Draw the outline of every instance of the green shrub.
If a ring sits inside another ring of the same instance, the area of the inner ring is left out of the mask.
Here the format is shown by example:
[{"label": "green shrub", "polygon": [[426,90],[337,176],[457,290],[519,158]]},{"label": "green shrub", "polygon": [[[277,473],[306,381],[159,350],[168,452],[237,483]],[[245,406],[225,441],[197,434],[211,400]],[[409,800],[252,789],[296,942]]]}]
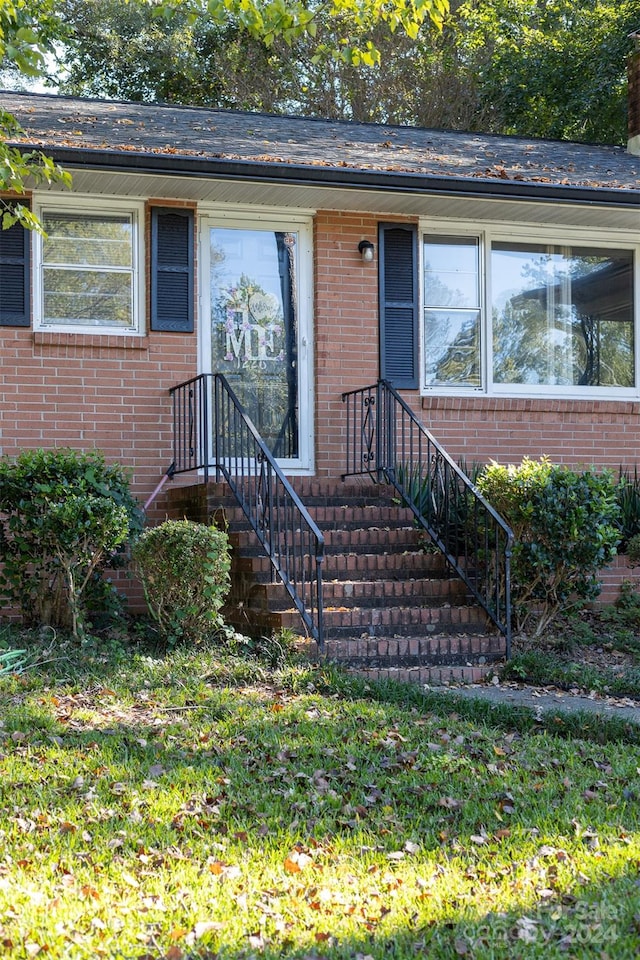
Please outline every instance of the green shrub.
[{"label": "green shrub", "polygon": [[599,591],[597,572],[615,556],[619,535],[618,525],[619,507],[616,500],[616,485],[610,472],[590,469],[577,473],[563,466],[554,465],[546,457],[537,462],[526,457],[519,466],[490,463],[478,478],[477,486],[511,527],[515,538],[512,561],[512,595],[515,624],[518,630],[540,634],[559,612],[565,612],[573,605],[595,597]]},{"label": "green shrub", "polygon": [[620,467],[616,493],[617,501],[620,508],[619,524],[621,541],[618,548],[619,552],[628,554],[631,541],[635,539],[634,556],[638,555],[638,542],[640,542],[640,477],[636,466],[633,473],[628,469]]},{"label": "green shrub", "polygon": [[105,567],[117,564],[117,555],[129,538],[142,528],[142,511],[130,493],[128,476],[119,464],[108,465],[101,454],[95,451],[84,453],[69,449],[43,450],[24,450],[16,459],[0,458],[0,597],[19,609],[26,624],[44,624],[70,628],[75,636],[83,634],[86,615],[85,602],[88,590]]},{"label": "green shrub", "polygon": [[185,520],[175,521],[169,520],[144,532],[134,546],[132,554],[135,569],[142,583],[147,604],[164,640],[171,644],[181,640],[197,642],[223,625],[219,612],[229,588],[230,553],[227,534],[218,528]]}]

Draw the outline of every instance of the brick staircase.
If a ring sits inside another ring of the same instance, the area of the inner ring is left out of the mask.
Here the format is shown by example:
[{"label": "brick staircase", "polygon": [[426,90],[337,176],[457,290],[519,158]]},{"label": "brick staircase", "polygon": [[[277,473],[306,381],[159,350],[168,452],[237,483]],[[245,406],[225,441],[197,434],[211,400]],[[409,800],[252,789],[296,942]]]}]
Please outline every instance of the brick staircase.
[{"label": "brick staircase", "polygon": [[[452,576],[442,555],[429,551],[426,535],[415,526],[411,512],[399,505],[390,487],[363,482],[347,483],[332,479],[294,478],[293,485],[326,538],[323,573],[325,656],[374,679],[389,677],[426,683],[479,680],[505,652],[504,638],[489,627],[484,612],[471,600],[462,581]],[[170,494],[172,515],[204,521],[213,519],[227,527],[233,549],[232,588],[224,613],[226,621],[248,635],[273,632],[285,627],[301,634],[302,622],[281,582],[271,582],[271,566],[226,484],[218,483],[173,489]]]}]

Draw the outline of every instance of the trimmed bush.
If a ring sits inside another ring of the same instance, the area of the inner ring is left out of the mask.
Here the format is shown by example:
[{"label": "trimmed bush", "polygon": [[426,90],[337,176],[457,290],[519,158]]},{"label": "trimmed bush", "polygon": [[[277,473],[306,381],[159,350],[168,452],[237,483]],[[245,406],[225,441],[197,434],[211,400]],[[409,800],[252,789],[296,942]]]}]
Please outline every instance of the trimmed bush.
[{"label": "trimmed bush", "polygon": [[222,626],[222,619],[219,612],[229,589],[230,554],[227,533],[218,528],[185,520],[177,521],[169,520],[144,532],[134,546],[132,553],[134,568],[142,583],[149,610],[164,640],[171,645],[179,641],[200,642]]},{"label": "trimmed bush", "polygon": [[612,560],[620,537],[618,524],[619,508],[616,497],[616,485],[610,472],[590,469],[577,473],[563,466],[553,465],[547,457],[536,462],[526,457],[519,466],[490,463],[476,481],[478,488],[512,528],[515,538],[512,561],[512,594],[515,625],[518,630],[539,635],[559,612],[565,612],[572,606],[596,597],[600,588],[596,573]]},{"label": "trimmed bush", "polygon": [[90,587],[105,568],[118,562],[117,558],[128,539],[142,528],[143,513],[130,493],[128,476],[119,464],[108,465],[101,454],[95,451],[84,453],[69,449],[43,450],[25,450],[15,459],[0,458],[0,597],[19,609],[25,622],[31,625],[52,625],[71,629],[75,636],[83,635],[86,617],[85,600]]}]

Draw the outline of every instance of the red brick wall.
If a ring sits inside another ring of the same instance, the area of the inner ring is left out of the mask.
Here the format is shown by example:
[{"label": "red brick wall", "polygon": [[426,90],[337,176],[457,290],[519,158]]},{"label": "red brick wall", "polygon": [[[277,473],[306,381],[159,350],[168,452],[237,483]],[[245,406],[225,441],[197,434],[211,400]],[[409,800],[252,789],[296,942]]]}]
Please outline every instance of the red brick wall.
[{"label": "red brick wall", "polygon": [[0,386],[2,417],[0,432],[2,454],[15,455],[23,448],[72,446],[84,450],[98,448],[110,460],[116,460],[133,470],[133,492],[143,500],[151,493],[172,460],[171,406],[168,388],[194,375],[196,368],[196,336],[161,333],[139,338],[44,332],[7,328],[2,331],[2,360]]},{"label": "red brick wall", "polygon": [[536,458],[546,454],[555,462],[574,466],[608,466],[616,471],[621,464],[632,465],[636,463],[640,446],[640,402],[585,400],[423,397],[417,405],[422,420],[455,458],[464,457],[467,462],[495,460],[502,462],[519,462],[525,456]]},{"label": "red brick wall", "polygon": [[[340,398],[343,392],[373,383],[379,378],[377,217],[321,212],[315,219],[315,254],[316,398],[317,404],[316,427],[316,474],[324,476],[337,476],[344,470],[345,408]],[[361,239],[370,239],[376,246],[374,262],[363,263],[357,247]]]},{"label": "red brick wall", "polygon": [[[132,490],[143,503],[154,489],[172,460],[172,411],[168,388],[197,374],[197,334],[149,333],[143,337],[35,331],[31,329],[1,328],[0,333],[0,410],[0,454],[14,456],[23,448],[70,446],[81,450],[100,449],[109,461],[118,461],[132,471]],[[192,203],[150,200],[146,205],[145,230],[149,238],[151,206],[195,207]],[[164,503],[160,497],[149,516],[163,517]],[[147,238],[145,276],[149,278],[150,244]],[[147,284],[145,327],[149,327],[149,289]]]}]

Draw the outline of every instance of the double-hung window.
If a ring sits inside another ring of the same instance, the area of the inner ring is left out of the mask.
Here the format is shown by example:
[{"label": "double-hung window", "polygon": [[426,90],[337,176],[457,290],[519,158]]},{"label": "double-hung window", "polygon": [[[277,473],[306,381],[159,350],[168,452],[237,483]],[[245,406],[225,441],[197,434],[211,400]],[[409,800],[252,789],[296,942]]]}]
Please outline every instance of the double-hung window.
[{"label": "double-hung window", "polygon": [[38,238],[37,257],[39,270],[36,294],[35,325],[40,329],[109,333],[133,334],[142,333],[143,299],[139,277],[142,209],[140,205],[94,208],[89,205],[61,205],[44,203],[38,212],[46,235]]},{"label": "double-hung window", "polygon": [[634,264],[637,253],[633,243],[593,241],[531,239],[515,228],[507,235],[487,230],[474,235],[424,231],[422,248],[423,362],[422,388],[426,392],[476,392],[518,395],[617,396],[636,395],[638,385],[636,353],[634,290]]}]

